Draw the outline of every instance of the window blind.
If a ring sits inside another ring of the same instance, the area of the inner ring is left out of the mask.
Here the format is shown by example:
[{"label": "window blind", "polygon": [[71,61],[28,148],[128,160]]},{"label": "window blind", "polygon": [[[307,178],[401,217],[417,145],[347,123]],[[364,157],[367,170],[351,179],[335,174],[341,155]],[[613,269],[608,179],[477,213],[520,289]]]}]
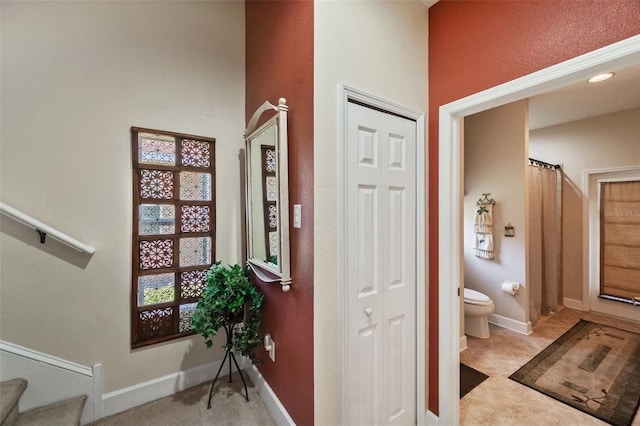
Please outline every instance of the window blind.
[{"label": "window blind", "polygon": [[601,296],[611,296],[631,301],[640,296],[640,181],[601,182],[600,205],[600,282]]}]

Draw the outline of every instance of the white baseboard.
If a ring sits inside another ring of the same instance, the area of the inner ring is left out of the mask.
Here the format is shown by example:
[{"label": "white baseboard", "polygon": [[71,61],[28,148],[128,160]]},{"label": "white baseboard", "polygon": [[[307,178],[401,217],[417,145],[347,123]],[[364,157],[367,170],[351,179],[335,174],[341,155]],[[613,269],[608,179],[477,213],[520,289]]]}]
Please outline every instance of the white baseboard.
[{"label": "white baseboard", "polygon": [[461,352],[467,349],[468,347],[467,341],[467,337],[468,336],[464,335],[460,337],[460,341],[459,345],[460,351]]},{"label": "white baseboard", "polygon": [[532,326],[530,321],[527,321],[526,323],[508,318],[500,315],[494,314],[489,314],[488,319],[489,323],[523,334],[528,335],[532,333]]},{"label": "white baseboard", "polygon": [[427,411],[426,418],[426,425],[429,426],[438,426],[439,424],[439,417],[434,414],[433,412],[429,411]]},{"label": "white baseboard", "polygon": [[[102,399],[103,405],[102,417],[109,416],[157,399],[164,397],[214,379],[215,375],[221,364],[221,360],[216,361],[167,375],[128,387],[104,394]],[[219,377],[223,377],[228,374],[228,369],[224,368]],[[235,366],[233,371],[236,371]]]},{"label": "white baseboard", "polygon": [[255,365],[254,366],[246,357],[243,361],[243,368],[253,383],[258,393],[261,397],[267,409],[271,415],[275,423],[280,426],[295,426],[294,422],[289,415],[287,411]]},{"label": "white baseboard", "polygon": [[568,298],[564,298],[563,300],[563,304],[565,307],[577,310],[581,310],[581,311],[585,310],[584,307],[583,301],[581,300],[572,299]]},{"label": "white baseboard", "polygon": [[0,380],[4,381],[16,378],[25,378],[28,382],[28,387],[20,398],[19,407],[20,412],[84,394],[88,396],[81,418],[81,423],[86,424],[99,418],[102,405],[102,371],[101,364],[97,364],[93,367],[88,367],[5,341],[0,341]]}]

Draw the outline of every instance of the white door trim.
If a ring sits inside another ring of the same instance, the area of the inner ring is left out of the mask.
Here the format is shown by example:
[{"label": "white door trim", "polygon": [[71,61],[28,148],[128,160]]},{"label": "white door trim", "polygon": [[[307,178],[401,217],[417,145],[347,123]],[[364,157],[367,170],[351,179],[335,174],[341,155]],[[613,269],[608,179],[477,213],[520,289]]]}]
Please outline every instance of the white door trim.
[{"label": "white door trim", "polygon": [[640,35],[638,35],[489,89],[439,107],[439,246],[439,369],[439,424],[459,424],[459,335],[460,319],[458,288],[460,284],[461,270],[461,219],[463,174],[461,168],[461,151],[463,144],[463,117],[535,95],[586,79],[595,74],[613,69],[617,69],[640,63]]},{"label": "white door trim", "polygon": [[416,236],[416,286],[416,352],[416,417],[418,426],[425,424],[426,408],[426,333],[426,267],[427,263],[426,250],[427,231],[425,213],[426,188],[425,181],[427,159],[425,147],[425,118],[424,113],[346,85],[338,85],[338,147],[339,182],[338,189],[339,221],[338,225],[339,263],[338,277],[340,340],[340,415],[344,424],[346,396],[342,394],[344,382],[347,378],[345,350],[347,346],[345,328],[347,295],[346,286],[346,231],[344,227],[347,220],[347,193],[346,189],[347,161],[346,141],[347,137],[347,104],[350,99],[370,106],[401,115],[416,121]]},{"label": "white door trim", "polygon": [[600,217],[599,213],[600,207],[599,195],[594,196],[593,191],[599,194],[599,188],[592,185],[594,180],[600,181],[637,180],[640,173],[640,166],[623,167],[589,170],[583,171],[583,301],[583,307],[585,311],[593,311],[636,321],[640,318],[638,309],[634,306],[599,298],[600,288]]}]

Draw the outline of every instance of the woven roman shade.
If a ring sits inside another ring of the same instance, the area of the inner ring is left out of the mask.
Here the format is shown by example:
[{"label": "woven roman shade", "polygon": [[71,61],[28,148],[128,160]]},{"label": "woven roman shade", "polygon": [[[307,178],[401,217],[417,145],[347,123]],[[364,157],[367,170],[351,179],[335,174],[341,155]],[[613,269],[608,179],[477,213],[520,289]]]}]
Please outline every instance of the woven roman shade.
[{"label": "woven roman shade", "polygon": [[600,281],[601,295],[617,297],[632,301],[636,298],[640,298],[640,181],[601,182],[600,207],[600,230],[601,234]]}]

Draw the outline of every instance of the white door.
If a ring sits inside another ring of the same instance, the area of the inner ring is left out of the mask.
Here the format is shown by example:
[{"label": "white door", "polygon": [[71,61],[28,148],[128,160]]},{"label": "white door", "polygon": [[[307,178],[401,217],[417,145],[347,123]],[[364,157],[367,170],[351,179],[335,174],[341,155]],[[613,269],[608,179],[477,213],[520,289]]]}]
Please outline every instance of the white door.
[{"label": "white door", "polygon": [[416,163],[416,122],[349,102],[347,107],[346,234],[346,284],[345,322],[346,344],[345,389],[346,394],[344,411],[349,425],[412,425],[416,423]]}]

